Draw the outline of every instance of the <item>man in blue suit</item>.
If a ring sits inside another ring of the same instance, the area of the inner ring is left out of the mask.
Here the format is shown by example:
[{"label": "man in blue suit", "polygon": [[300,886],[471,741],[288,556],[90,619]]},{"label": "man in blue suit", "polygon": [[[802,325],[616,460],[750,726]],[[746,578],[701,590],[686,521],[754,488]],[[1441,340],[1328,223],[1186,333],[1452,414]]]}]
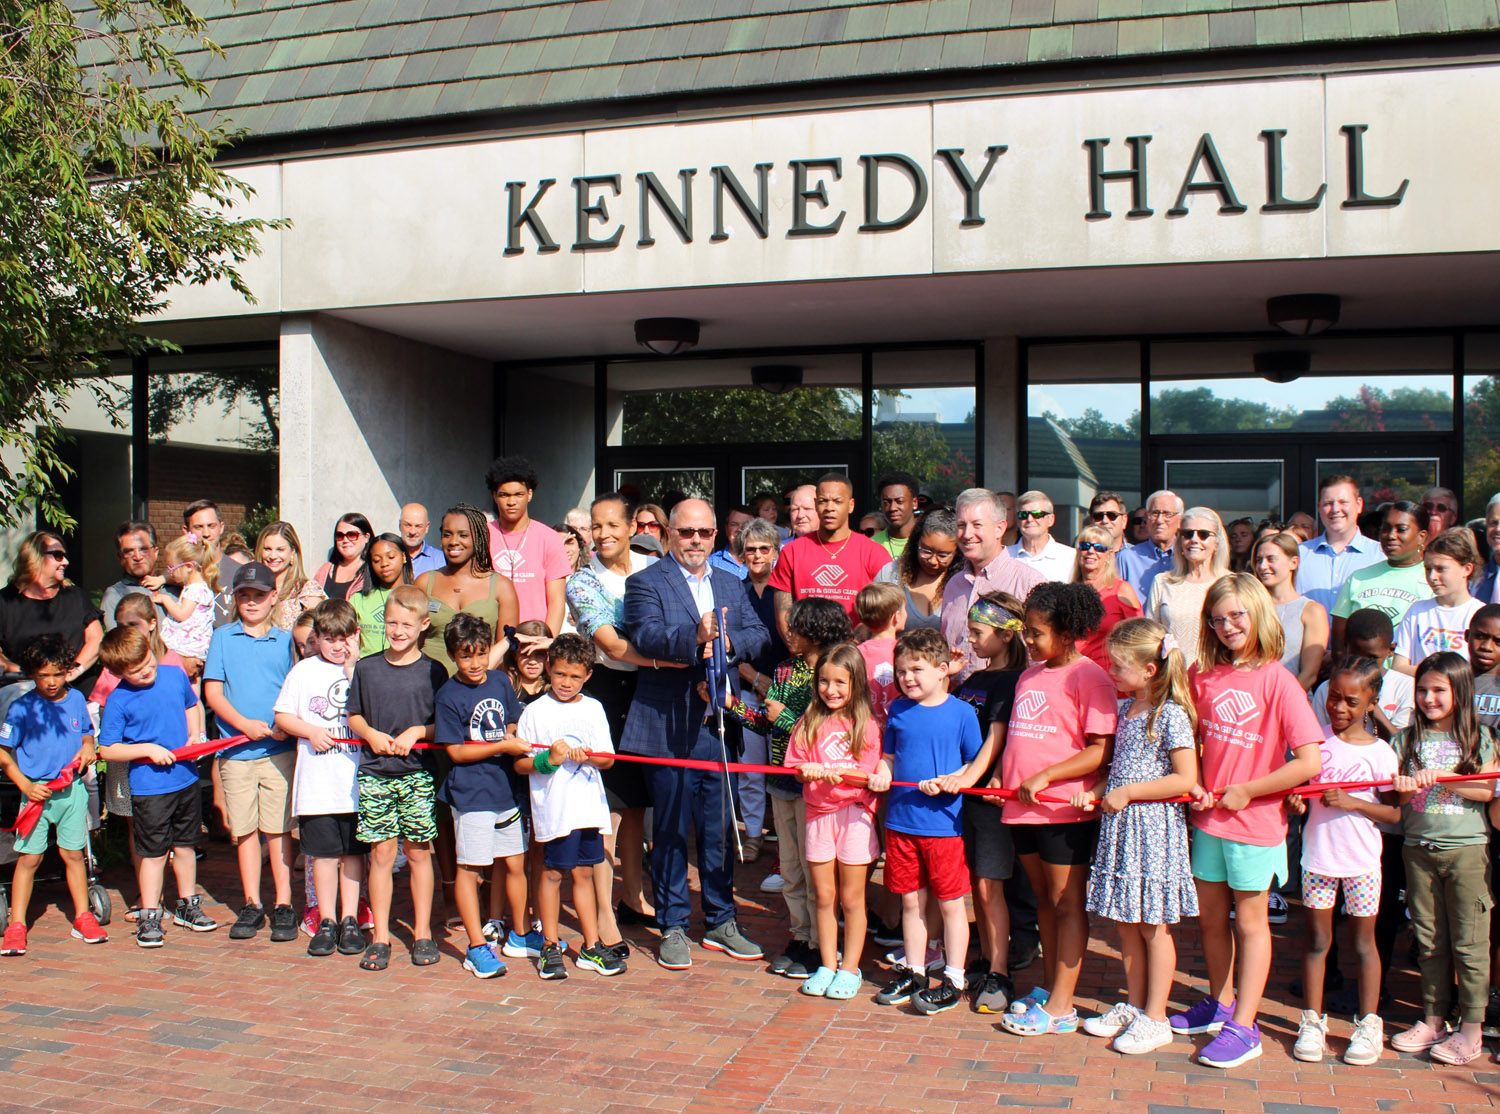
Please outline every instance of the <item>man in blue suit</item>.
[{"label": "man in blue suit", "polygon": [[[649,756],[722,761],[721,743],[704,720],[710,710],[695,689],[705,676],[704,653],[723,625],[731,657],[749,659],[763,652],[770,638],[739,579],[707,564],[717,531],[712,508],[703,500],[689,499],[676,504],[670,515],[668,556],[627,579],[624,606],[625,631],[636,652],[661,664],[639,670],[637,687],[618,751]],[[686,930],[691,916],[687,854],[690,835],[696,839],[705,933],[701,946],[747,961],[763,959],[763,951],[740,932],[734,916],[733,857],[728,848],[734,814],[723,772],[647,764],[645,776],[654,811],[652,863],[653,894],[662,935],[657,962],[669,970],[687,969],[692,961]]]}]

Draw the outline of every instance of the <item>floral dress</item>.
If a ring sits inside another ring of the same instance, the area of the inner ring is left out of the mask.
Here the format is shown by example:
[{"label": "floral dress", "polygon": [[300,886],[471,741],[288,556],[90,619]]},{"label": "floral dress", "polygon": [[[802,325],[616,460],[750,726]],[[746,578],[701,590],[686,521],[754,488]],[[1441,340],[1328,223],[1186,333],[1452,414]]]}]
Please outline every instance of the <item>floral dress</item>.
[{"label": "floral dress", "polygon": [[[1199,913],[1196,891],[1191,872],[1185,806],[1179,803],[1134,802],[1120,812],[1103,815],[1085,906],[1089,912],[1123,923],[1170,924]],[[1129,718],[1130,700],[1119,717],[1107,790],[1171,775],[1170,751],[1196,745],[1188,716],[1178,704],[1167,702],[1157,718],[1155,741],[1147,737],[1149,715]]]}]

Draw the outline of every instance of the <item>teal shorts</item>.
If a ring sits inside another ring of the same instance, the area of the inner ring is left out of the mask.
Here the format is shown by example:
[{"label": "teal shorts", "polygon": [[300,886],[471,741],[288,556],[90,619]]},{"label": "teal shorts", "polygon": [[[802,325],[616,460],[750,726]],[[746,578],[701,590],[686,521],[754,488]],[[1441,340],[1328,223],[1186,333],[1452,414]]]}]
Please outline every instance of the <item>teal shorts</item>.
[{"label": "teal shorts", "polygon": [[15,841],[14,848],[17,854],[40,855],[48,848],[50,832],[55,828],[57,847],[68,850],[82,850],[86,847],[89,818],[88,801],[88,790],[81,777],[77,777],[64,789],[56,792],[44,803],[41,816],[30,834]]},{"label": "teal shorts", "polygon": [[1273,846],[1259,846],[1231,841],[1199,830],[1192,831],[1191,863],[1193,878],[1212,883],[1227,883],[1232,890],[1251,893],[1268,890],[1288,878],[1288,863],[1285,840]]}]

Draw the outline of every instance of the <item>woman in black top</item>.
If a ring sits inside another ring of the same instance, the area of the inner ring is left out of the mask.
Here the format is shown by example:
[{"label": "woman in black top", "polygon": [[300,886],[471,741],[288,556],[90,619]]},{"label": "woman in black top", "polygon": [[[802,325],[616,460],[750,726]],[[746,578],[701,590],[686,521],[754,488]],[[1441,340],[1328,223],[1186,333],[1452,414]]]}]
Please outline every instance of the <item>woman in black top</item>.
[{"label": "woman in black top", "polygon": [[39,530],[22,541],[16,554],[15,571],[8,585],[0,589],[0,665],[8,674],[21,672],[17,662],[25,646],[39,634],[56,633],[66,637],[78,653],[75,665],[66,676],[69,683],[87,696],[99,674],[98,649],[103,637],[102,613],[82,589],[65,578],[68,562],[65,544],[58,534]]},{"label": "woman in black top", "polygon": [[363,572],[367,547],[373,534],[372,528],[367,518],[358,512],[351,512],[340,517],[335,525],[333,541],[326,562],[316,570],[313,577],[322,587],[328,599],[345,599],[364,588]]}]

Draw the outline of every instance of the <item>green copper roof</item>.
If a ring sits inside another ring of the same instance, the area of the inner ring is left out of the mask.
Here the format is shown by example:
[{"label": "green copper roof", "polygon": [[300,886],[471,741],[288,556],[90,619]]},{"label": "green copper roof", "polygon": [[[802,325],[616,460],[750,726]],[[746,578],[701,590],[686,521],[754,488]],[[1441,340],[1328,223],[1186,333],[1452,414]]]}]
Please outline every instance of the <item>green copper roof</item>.
[{"label": "green copper roof", "polygon": [[886,4],[846,0],[515,0],[268,0],[258,5],[202,0],[223,57],[195,51],[183,58],[209,85],[204,111],[263,136],[472,113],[551,107],[661,94],[688,94],[889,75],[1000,68],[1067,60],[1143,56],[1487,31],[1500,27],[1497,0],[900,0]]}]

